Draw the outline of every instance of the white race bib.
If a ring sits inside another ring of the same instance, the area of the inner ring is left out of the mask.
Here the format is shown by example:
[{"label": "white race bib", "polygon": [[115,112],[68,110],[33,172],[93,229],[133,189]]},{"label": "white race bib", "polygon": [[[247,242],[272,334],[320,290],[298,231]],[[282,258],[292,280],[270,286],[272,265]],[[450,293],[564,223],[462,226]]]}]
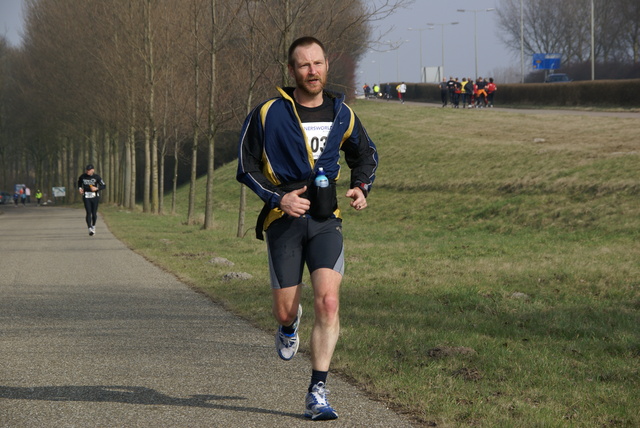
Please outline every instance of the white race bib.
[{"label": "white race bib", "polygon": [[311,122],[302,124],[307,138],[307,143],[311,150],[312,151],[314,160],[317,160],[325,149],[327,138],[332,127],[332,122]]},{"label": "white race bib", "polygon": [[96,192],[85,192],[84,194],[85,198],[95,198],[96,196]]}]

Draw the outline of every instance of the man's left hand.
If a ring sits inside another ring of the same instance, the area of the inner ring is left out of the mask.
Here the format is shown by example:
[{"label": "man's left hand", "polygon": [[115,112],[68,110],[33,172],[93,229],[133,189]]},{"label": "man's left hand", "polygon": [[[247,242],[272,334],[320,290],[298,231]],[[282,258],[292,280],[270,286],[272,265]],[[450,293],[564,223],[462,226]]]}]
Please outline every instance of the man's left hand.
[{"label": "man's left hand", "polygon": [[353,200],[349,203],[354,209],[358,211],[362,210],[367,207],[367,202],[363,192],[360,188],[356,187],[357,188],[352,188],[348,190],[345,196]]}]

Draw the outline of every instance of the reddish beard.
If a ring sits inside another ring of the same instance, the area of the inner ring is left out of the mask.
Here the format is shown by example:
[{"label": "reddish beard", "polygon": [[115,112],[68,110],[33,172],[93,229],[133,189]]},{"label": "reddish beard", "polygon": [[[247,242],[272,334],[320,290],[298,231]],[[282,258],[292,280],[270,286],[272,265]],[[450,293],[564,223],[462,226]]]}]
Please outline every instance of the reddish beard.
[{"label": "reddish beard", "polygon": [[[316,76],[312,78],[296,78],[296,84],[297,88],[302,91],[306,94],[312,96],[318,95],[323,91],[325,84],[324,79],[320,76]],[[316,84],[310,84],[312,79]]]}]

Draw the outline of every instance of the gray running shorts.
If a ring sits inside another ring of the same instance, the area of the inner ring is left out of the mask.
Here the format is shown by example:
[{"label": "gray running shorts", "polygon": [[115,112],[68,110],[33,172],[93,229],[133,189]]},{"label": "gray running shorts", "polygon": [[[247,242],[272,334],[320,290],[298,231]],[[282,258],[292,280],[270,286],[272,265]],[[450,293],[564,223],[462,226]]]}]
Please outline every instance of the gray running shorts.
[{"label": "gray running shorts", "polygon": [[330,268],[344,275],[344,251],[342,231],[342,220],[335,218],[319,221],[307,215],[297,218],[286,216],[273,222],[266,231],[266,238],[272,290],[295,286],[301,283],[305,262],[310,273],[320,268]]}]

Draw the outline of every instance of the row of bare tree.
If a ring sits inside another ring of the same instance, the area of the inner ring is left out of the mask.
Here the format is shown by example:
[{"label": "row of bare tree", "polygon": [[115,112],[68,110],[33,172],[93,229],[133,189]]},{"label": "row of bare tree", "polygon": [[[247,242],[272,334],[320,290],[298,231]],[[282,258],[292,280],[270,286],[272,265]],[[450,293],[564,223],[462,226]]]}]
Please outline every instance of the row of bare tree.
[{"label": "row of bare tree", "polygon": [[[591,10],[592,0],[501,0],[498,8],[500,33],[505,44],[514,52],[521,52],[521,24],[523,29],[524,52],[528,55],[535,53],[559,53],[563,55],[563,61],[566,65],[591,61]],[[640,61],[640,0],[593,0],[594,11],[593,15],[595,24],[593,29],[595,54],[596,61],[602,63],[627,63]]]},{"label": "row of bare tree", "polygon": [[0,37],[0,168],[0,185],[10,189],[11,183],[22,182],[44,189],[64,185],[72,202],[76,198],[75,181],[86,163],[93,163],[108,185],[102,199],[131,209],[140,200],[146,213],[165,213],[163,193],[166,160],[172,157],[174,189],[170,212],[175,212],[175,190],[178,164],[185,161],[191,164],[188,223],[196,223],[196,177],[199,151],[206,145],[207,161],[206,202],[204,228],[213,226],[213,173],[216,138],[222,131],[239,129],[242,120],[257,101],[273,95],[275,85],[288,85],[287,48],[294,39],[303,35],[313,35],[324,41],[330,54],[332,87],[348,93],[353,93],[355,64],[367,48],[371,22],[394,12],[405,0],[364,1],[355,0],[103,0],[94,2],[82,0],[25,0],[25,28],[22,46],[12,49]]}]

